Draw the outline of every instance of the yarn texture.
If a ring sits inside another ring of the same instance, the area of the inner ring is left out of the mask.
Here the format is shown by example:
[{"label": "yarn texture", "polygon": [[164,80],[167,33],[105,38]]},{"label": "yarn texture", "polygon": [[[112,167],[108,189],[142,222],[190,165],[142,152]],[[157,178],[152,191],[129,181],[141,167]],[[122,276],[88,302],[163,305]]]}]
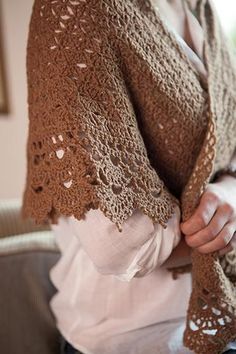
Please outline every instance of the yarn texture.
[{"label": "yarn texture", "polygon": [[[137,207],[150,217],[152,221],[165,227],[174,210],[176,203],[180,205],[183,221],[187,220],[193,213],[206,186],[214,177],[215,172],[228,165],[236,147],[236,65],[231,50],[222,29],[214,6],[210,0],[199,0],[193,9],[190,1],[184,0],[197,17],[204,31],[204,57],[208,75],[208,81],[204,82],[173,34],[169,31],[150,0],[34,0],[30,22],[27,46],[27,68],[29,124],[27,146],[27,173],[22,208],[22,218],[32,217],[37,223],[56,222],[61,214],[82,220],[89,209],[100,209],[122,232],[122,224]],[[228,342],[236,339],[236,249],[219,259],[216,253],[205,255],[193,250],[191,267],[193,286],[186,321],[184,344],[196,353],[220,354]],[[180,277],[183,269],[179,268]]]}]

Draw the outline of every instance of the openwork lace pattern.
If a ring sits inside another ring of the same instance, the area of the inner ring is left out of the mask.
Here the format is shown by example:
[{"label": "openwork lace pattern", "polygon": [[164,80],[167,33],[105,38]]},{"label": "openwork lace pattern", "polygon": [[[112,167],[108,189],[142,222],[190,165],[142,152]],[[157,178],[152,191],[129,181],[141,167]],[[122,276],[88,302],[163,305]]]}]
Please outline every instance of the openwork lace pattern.
[{"label": "openwork lace pattern", "polygon": [[[152,33],[146,23],[142,21],[142,13],[138,4],[117,2],[53,1],[35,1],[31,20],[27,51],[28,95],[30,125],[28,143],[28,172],[23,207],[24,216],[31,215],[40,223],[49,218],[55,221],[60,213],[82,218],[89,208],[99,208],[121,229],[122,222],[138,208],[165,227],[178,201],[175,196],[180,192],[193,167],[198,150],[189,131],[191,131],[198,142],[203,141],[206,118],[203,114],[204,92],[180,52],[181,64],[176,60],[173,48],[169,54],[170,59],[169,70],[165,70],[163,63],[157,61],[152,50],[148,49],[153,41]],[[147,33],[147,42],[141,41],[135,25],[127,21],[124,6],[128,12],[136,16],[142,31]],[[185,105],[181,107],[181,92],[175,92],[175,87],[166,85],[174,79],[180,78],[179,91],[184,83]],[[172,194],[165,183],[172,173],[175,183]],[[176,138],[176,131],[179,120],[186,129]],[[160,48],[158,34],[153,45],[156,54]],[[184,74],[181,65],[185,65],[189,80],[184,82]],[[170,45],[164,42],[160,46],[168,54]],[[120,21],[127,24],[127,33],[120,25]],[[181,148],[176,159],[176,144]],[[190,121],[193,110],[196,118]],[[191,98],[191,89],[197,94]],[[168,132],[164,129],[168,119]],[[201,125],[196,124],[197,119],[201,121]],[[154,26],[149,20],[148,26]],[[135,48],[131,54],[132,44]],[[145,59],[145,51],[149,55]],[[150,91],[151,95],[143,94]]]},{"label": "openwork lace pattern", "polygon": [[[182,215],[185,221],[192,213],[200,200],[191,193],[202,193],[206,185],[220,166],[228,164],[229,160],[225,160],[224,152],[229,150],[231,155],[235,148],[235,144],[236,120],[235,77],[236,69],[225,38],[220,25],[214,15],[212,4],[207,1],[198,1],[199,16],[202,20],[202,24],[208,36],[205,47],[209,77],[208,81],[210,105],[207,138],[198,157],[195,170],[189,181],[187,192],[182,194],[182,201],[186,206],[185,211]],[[235,250],[220,258],[214,253],[206,256],[193,250],[192,257],[192,274],[193,288],[189,303],[184,336],[184,344],[198,354],[205,352],[213,354],[221,354],[228,343],[236,339],[236,254]],[[201,185],[203,187],[198,190],[197,185]],[[227,126],[223,125],[229,120]],[[204,21],[206,17],[208,21]]]},{"label": "openwork lace pattern", "polygon": [[[191,216],[207,183],[217,170],[228,164],[236,145],[236,107],[235,103],[236,91],[232,60],[212,8],[207,0],[198,1],[199,18],[207,35],[205,53],[209,77],[208,88],[204,88],[198,75],[173,35],[168,30],[149,0],[35,0],[31,17],[27,47],[27,63],[29,126],[27,146],[27,177],[23,199],[22,216],[34,218],[38,224],[50,220],[55,223],[61,214],[82,219],[88,210],[98,208],[122,230],[122,224],[138,207],[154,221],[165,227],[174,210],[176,203],[180,203],[183,221]],[[215,354],[223,350],[225,345],[235,337],[235,253],[219,259],[214,255],[201,255],[193,252],[193,291],[190,299],[185,334],[185,345],[199,353]],[[206,21],[206,12],[210,20]]]}]

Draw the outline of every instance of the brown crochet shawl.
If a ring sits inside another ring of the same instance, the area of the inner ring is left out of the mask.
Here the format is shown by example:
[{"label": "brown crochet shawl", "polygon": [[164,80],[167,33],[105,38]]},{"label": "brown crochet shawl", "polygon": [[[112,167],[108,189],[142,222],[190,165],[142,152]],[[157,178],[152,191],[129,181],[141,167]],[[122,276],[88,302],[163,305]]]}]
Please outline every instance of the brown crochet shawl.
[{"label": "brown crochet shawl", "polygon": [[[197,205],[206,185],[214,176],[215,172],[229,163],[236,146],[236,72],[231,54],[213,5],[210,0],[199,0],[193,9],[204,31],[204,58],[208,73],[208,81],[204,82],[149,0],[35,0],[30,23],[27,51],[28,102],[29,106],[29,132],[27,144],[27,179],[23,198],[22,217],[33,217],[38,224],[50,220],[56,224],[59,214],[72,215],[81,220],[88,210],[98,208],[122,230],[122,224],[132,213],[135,208],[139,208],[155,222],[165,226],[172,213],[176,202],[180,204],[183,222],[190,217]],[[188,310],[184,340],[185,345],[198,353],[216,354],[221,352],[229,341],[236,339],[236,257],[234,251],[219,259],[217,254],[204,255],[194,251],[192,255],[192,270],[193,288]]]}]

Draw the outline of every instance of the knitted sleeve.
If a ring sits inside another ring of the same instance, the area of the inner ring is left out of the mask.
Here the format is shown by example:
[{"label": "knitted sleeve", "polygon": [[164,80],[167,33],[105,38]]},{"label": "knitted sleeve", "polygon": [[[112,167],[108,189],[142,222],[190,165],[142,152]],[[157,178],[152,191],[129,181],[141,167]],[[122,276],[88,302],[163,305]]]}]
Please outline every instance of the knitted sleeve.
[{"label": "knitted sleeve", "polygon": [[27,179],[23,198],[22,217],[32,216],[38,224],[50,219],[57,224],[57,217],[61,214],[81,219],[89,209],[99,209],[121,230],[121,225],[136,208],[140,209],[154,221],[159,223],[165,228],[168,220],[171,216],[178,201],[169,191],[150,162],[147,151],[120,65],[119,54],[116,48],[116,38],[111,38],[107,19],[99,1],[57,1],[35,0],[30,23],[27,51],[28,104],[29,110],[29,131],[27,145]]}]

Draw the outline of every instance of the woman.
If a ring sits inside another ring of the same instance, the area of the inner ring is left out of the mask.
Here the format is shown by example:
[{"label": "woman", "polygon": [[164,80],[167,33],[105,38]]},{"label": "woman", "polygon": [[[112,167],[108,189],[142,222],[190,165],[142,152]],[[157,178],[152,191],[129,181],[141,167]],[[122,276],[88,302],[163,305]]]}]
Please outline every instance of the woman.
[{"label": "woman", "polygon": [[[63,257],[50,272],[50,276],[58,291],[50,303],[56,318],[58,328],[66,339],[62,344],[62,353],[150,353],[188,353],[192,352],[184,347],[182,339],[188,302],[191,291],[191,273],[185,273],[174,281],[167,267],[183,266],[190,263],[191,247],[204,254],[216,251],[223,255],[232,250],[236,224],[236,204],[232,196],[236,190],[236,178],[227,170],[209,183],[195,212],[180,226],[180,207],[179,200],[184,183],[177,179],[168,184],[167,173],[161,176],[170,190],[164,188],[162,204],[158,206],[157,218],[152,221],[148,212],[153,199],[145,198],[139,202],[147,207],[145,213],[137,207],[130,212],[129,201],[134,196],[127,191],[127,205],[123,203],[120,209],[115,198],[121,194],[121,182],[118,157],[114,154],[123,148],[111,139],[105,151],[101,143],[109,134],[109,120],[103,120],[100,111],[102,103],[115,116],[117,112],[109,106],[110,94],[115,95],[122,92],[119,86],[111,85],[112,80],[120,75],[116,69],[122,67],[123,81],[127,83],[130,101],[125,101],[128,106],[132,101],[137,120],[152,161],[158,171],[172,165],[170,159],[165,167],[154,163],[155,145],[151,130],[145,126],[145,111],[150,114],[150,100],[157,100],[153,107],[157,115],[163,114],[166,121],[177,123],[175,118],[161,112],[162,96],[157,96],[146,86],[146,82],[139,79],[138,59],[147,51],[146,72],[151,78],[152,68],[156,65],[150,47],[139,47],[139,34],[149,41],[155,30],[152,20],[160,21],[164,32],[162,49],[165,50],[165,40],[176,41],[173,49],[178,48],[199,81],[201,127],[195,131],[194,146],[187,137],[192,150],[189,156],[182,152],[190,170],[200,150],[196,146],[198,138],[202,143],[206,131],[205,110],[207,106],[207,68],[204,53],[204,33],[198,20],[191,8],[196,8],[196,2],[174,1],[161,0],[153,2],[140,0],[123,3],[119,1],[112,2],[66,1],[59,0],[48,3],[39,0],[35,2],[31,23],[31,35],[28,46],[29,88],[38,83],[38,90],[29,90],[29,102],[32,116],[41,118],[42,127],[35,118],[31,128],[38,137],[47,129],[59,163],[66,158],[67,147],[71,154],[78,148],[73,142],[68,144],[73,135],[69,130],[71,125],[79,126],[79,137],[85,143],[79,153],[83,155],[75,170],[80,173],[76,187],[82,188],[82,193],[65,202],[65,195],[59,194],[49,215],[53,219],[60,215],[57,224],[51,224]],[[113,177],[112,194],[100,195],[108,203],[98,208],[97,199],[93,196],[92,201],[87,197],[96,183],[92,169],[88,170],[83,166],[89,166],[89,161],[83,151],[91,152],[93,147],[93,159],[99,163],[102,157],[110,156],[113,168],[99,169],[100,180],[107,186],[109,178]],[[138,19],[139,27],[132,28],[136,41],[130,42],[135,48],[136,57],[131,55],[126,47],[117,44],[119,39],[129,39],[125,34],[132,26],[132,22],[121,22],[126,20],[124,6],[132,11],[134,23]],[[34,161],[37,172],[32,185],[37,198],[50,183],[45,173],[41,179],[40,170],[41,162],[46,155],[36,153]],[[70,178],[73,173],[69,157],[62,169],[55,164],[53,168],[56,177],[59,170],[64,179],[64,187],[72,189],[74,179]],[[112,58],[118,62],[115,68],[107,61],[106,75],[99,65],[99,60],[113,54],[114,47],[116,55]],[[147,188],[156,187],[158,197],[158,188],[163,186],[160,181],[149,183],[153,178],[148,167],[145,171],[148,181],[142,181]],[[86,215],[82,209],[72,216],[67,206],[83,202],[86,207]],[[65,133],[53,135],[50,127],[56,124],[58,118]],[[132,157],[132,147],[137,148],[136,141],[124,139],[124,143]],[[31,214],[40,218],[40,208],[31,202]],[[63,105],[73,117],[69,125],[61,109]],[[222,348],[236,353],[236,344],[232,341]],[[82,119],[91,108],[93,114],[88,118],[89,126],[84,125]],[[121,161],[129,165],[129,174],[136,168],[127,157]],[[124,221],[121,234],[115,224],[114,219]],[[102,30],[111,20],[111,30],[103,37]],[[93,146],[86,139],[95,132],[97,137]],[[168,61],[160,64],[164,74],[168,74]],[[143,97],[137,98],[136,90],[143,85]],[[38,50],[42,50],[42,59],[38,59],[35,43],[39,44]],[[48,195],[44,194],[40,204],[48,205]],[[120,32],[114,32],[113,21],[118,21]],[[167,142],[169,155],[178,154]],[[114,119],[114,126],[118,131],[122,126]],[[187,75],[186,66],[177,74]],[[90,184],[82,182],[86,173]],[[121,107],[122,103],[117,98],[115,107]],[[135,70],[127,64],[130,57]],[[162,121],[158,121],[160,131],[164,128]],[[80,71],[77,77],[71,65]],[[235,167],[235,153],[230,160]],[[35,143],[33,147],[41,149],[42,145]],[[74,95],[74,82],[79,91]],[[105,10],[111,17],[106,17],[101,10]],[[144,188],[140,180],[136,187]],[[158,86],[165,85],[165,81],[160,81]],[[74,56],[73,48],[80,54]],[[40,91],[42,100],[37,100]],[[124,210],[128,214],[122,219]],[[169,127],[170,135],[174,125]],[[83,82],[83,90],[78,89]],[[45,114],[41,114],[43,104]],[[177,176],[182,176],[179,168]],[[185,185],[189,177],[186,173]],[[89,88],[93,83],[95,90]],[[43,177],[44,187],[40,185]],[[97,97],[96,87],[100,90]],[[86,45],[82,44],[86,37]],[[96,20],[99,25],[95,28]],[[169,102],[172,98],[167,95]]]}]

